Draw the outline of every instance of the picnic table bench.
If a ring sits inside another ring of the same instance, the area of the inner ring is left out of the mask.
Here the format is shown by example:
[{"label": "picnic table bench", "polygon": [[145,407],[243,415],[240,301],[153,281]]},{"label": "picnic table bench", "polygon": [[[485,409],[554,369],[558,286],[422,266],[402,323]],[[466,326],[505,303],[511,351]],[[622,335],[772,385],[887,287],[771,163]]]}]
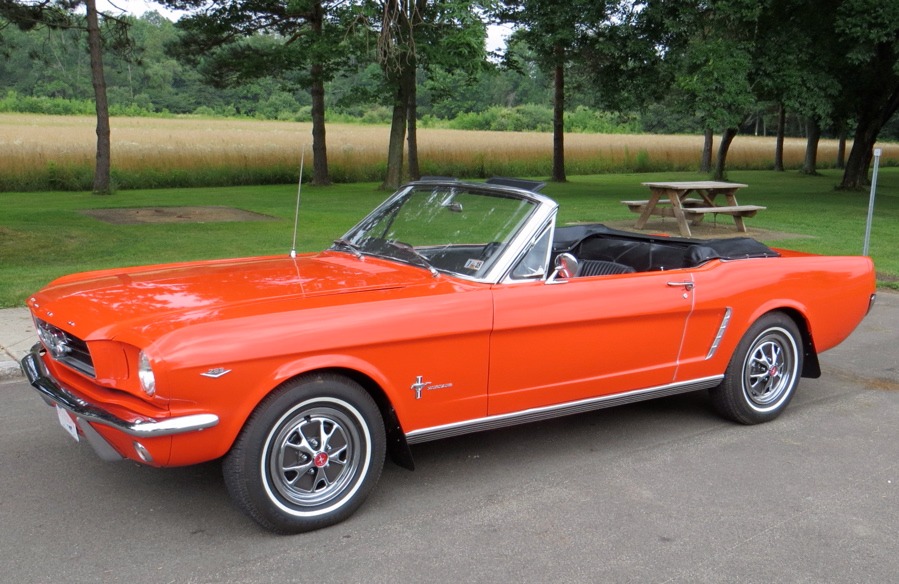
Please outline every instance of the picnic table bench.
[{"label": "picnic table bench", "polygon": [[[636,228],[643,229],[651,215],[674,217],[677,221],[681,235],[688,237],[692,235],[688,221],[694,225],[699,225],[707,214],[720,214],[733,216],[737,231],[744,232],[748,231],[742,218],[754,216],[766,207],[755,205],[741,205],[737,202],[735,192],[749,185],[716,181],[693,181],[691,182],[649,182],[641,184],[650,188],[650,198],[646,200],[627,200],[620,203],[627,205],[630,211],[641,214],[636,223]],[[714,201],[721,194],[727,199],[727,205],[717,205]]]}]

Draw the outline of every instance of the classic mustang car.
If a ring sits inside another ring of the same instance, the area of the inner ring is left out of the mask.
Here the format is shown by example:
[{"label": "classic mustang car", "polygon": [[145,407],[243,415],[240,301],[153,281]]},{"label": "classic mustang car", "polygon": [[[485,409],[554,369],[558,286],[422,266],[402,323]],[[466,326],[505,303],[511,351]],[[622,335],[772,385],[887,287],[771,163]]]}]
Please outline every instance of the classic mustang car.
[{"label": "classic mustang car", "polygon": [[748,425],[776,419],[793,397],[800,376],[819,377],[818,354],[843,341],[871,309],[876,284],[871,260],[861,257],[828,257],[771,249],[749,238],[705,240],[629,234],[594,224],[556,227],[557,203],[539,193],[539,183],[506,179],[471,184],[444,178],[414,182],[400,189],[324,252],[96,271],[57,279],[28,300],[40,341],[22,363],[30,382],[56,411],[61,424],[75,439],[87,442],[103,459],[129,459],[155,467],[186,465],[221,459],[227,488],[235,503],[256,522],[275,532],[294,533],[332,525],[353,514],[376,484],[386,456],[412,469],[411,444],[696,390],[709,390],[711,405],[726,418]]}]

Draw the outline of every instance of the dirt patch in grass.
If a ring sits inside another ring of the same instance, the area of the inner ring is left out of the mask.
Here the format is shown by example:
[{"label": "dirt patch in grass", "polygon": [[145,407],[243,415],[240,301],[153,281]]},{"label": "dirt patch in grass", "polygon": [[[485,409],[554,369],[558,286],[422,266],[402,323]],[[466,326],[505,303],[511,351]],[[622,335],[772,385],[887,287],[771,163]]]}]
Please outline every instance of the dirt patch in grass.
[{"label": "dirt patch in grass", "polygon": [[[726,222],[703,221],[698,225],[690,225],[692,237],[700,239],[709,239],[743,237],[750,237],[754,239],[770,241],[810,238],[811,236],[799,234],[761,229],[747,225],[748,232],[739,232],[734,224]],[[643,229],[639,230],[634,227],[635,220],[613,221],[605,222],[606,225],[615,229],[645,234],[664,234],[680,238],[680,231],[674,218],[666,219],[650,220]]]},{"label": "dirt patch in grass", "polygon": [[226,222],[273,221],[279,218],[225,206],[198,206],[196,207],[153,207],[131,208],[97,209],[82,210],[83,214],[111,224],[125,225],[132,224],[163,223],[203,223]]}]

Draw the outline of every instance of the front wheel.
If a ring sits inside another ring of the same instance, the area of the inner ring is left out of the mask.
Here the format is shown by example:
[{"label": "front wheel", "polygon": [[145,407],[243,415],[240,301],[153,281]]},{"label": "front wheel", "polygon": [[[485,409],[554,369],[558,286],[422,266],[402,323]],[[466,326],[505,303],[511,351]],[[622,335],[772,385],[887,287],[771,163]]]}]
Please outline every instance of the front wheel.
[{"label": "front wheel", "polygon": [[249,419],[223,463],[225,482],[232,499],[248,515],[265,528],[278,533],[296,533],[333,525],[349,517],[362,503],[377,483],[383,467],[386,440],[382,418],[375,402],[359,385],[344,377],[327,373],[300,378],[282,386],[262,401]]},{"label": "front wheel", "polygon": [[743,424],[757,424],[775,419],[786,407],[793,396],[799,381],[803,358],[801,334],[793,320],[781,313],[771,313],[761,318],[752,325],[738,345],[727,369],[724,381],[710,392],[713,406],[722,416]]}]

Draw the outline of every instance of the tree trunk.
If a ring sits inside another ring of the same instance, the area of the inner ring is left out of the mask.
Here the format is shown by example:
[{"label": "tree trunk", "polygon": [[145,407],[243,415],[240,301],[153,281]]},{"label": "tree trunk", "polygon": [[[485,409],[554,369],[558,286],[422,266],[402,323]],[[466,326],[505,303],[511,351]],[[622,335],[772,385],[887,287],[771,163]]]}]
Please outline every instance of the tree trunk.
[{"label": "tree trunk", "polygon": [[899,87],[892,92],[882,108],[861,108],[858,119],[853,143],[839,188],[853,190],[863,188],[868,182],[867,174],[873,154],[872,150],[882,127],[895,113],[899,107]]},{"label": "tree trunk", "polygon": [[728,128],[724,131],[719,148],[714,174],[714,180],[724,180],[725,176],[726,159],[731,143],[738,132],[738,128]]},{"label": "tree trunk", "polygon": [[411,180],[417,180],[421,178],[417,146],[417,88],[414,82],[409,89],[407,109],[407,125],[408,135],[407,139],[408,151],[408,173]]},{"label": "tree trunk", "polygon": [[407,113],[407,102],[404,97],[405,93],[401,86],[397,86],[393,109],[391,128],[388,147],[387,171],[385,179],[381,186],[382,189],[390,190],[398,188],[402,180],[403,158],[403,151],[405,136]]},{"label": "tree trunk", "polygon": [[820,126],[816,120],[810,119],[807,122],[807,144],[804,162],[801,172],[808,175],[817,175],[817,168],[816,170],[818,145],[821,133]]},{"label": "tree trunk", "polygon": [[780,172],[784,171],[783,157],[784,153],[784,148],[785,126],[786,121],[785,106],[780,103],[778,115],[778,123],[775,149],[774,170]]},{"label": "tree trunk", "polygon": [[711,172],[712,166],[712,160],[713,142],[714,136],[712,128],[706,128],[704,131],[704,143],[701,157],[700,168],[700,172],[707,173]]},{"label": "tree trunk", "polygon": [[[413,40],[413,48],[406,62],[407,66],[404,77],[406,86],[408,146],[408,174],[413,181],[421,178],[417,142],[417,79],[418,57]],[[414,39],[414,32],[423,26],[423,15],[427,7],[428,0],[415,0],[414,4],[410,3],[412,10],[408,15],[410,30],[410,37]]]},{"label": "tree trunk", "polygon": [[105,77],[102,56],[102,46],[98,14],[95,0],[86,0],[86,14],[92,83],[94,89],[97,120],[96,130],[97,138],[96,165],[92,190],[96,194],[111,194],[111,152],[110,135],[111,135]]},{"label": "tree trunk", "polygon": [[[312,185],[325,186],[331,184],[329,173],[326,143],[324,71],[321,62],[315,62],[310,66],[311,79],[312,79],[310,88],[313,144],[313,168]],[[313,35],[320,39],[323,35],[323,23],[324,15],[321,1],[317,1],[314,6],[310,23]]]},{"label": "tree trunk", "polygon": [[395,189],[400,185],[403,179],[403,168],[404,146],[406,135],[407,122],[409,114],[408,109],[410,100],[415,93],[414,89],[416,80],[415,73],[414,59],[410,58],[405,61],[407,66],[395,76],[395,88],[393,114],[388,149],[387,175],[381,188],[388,189]]},{"label": "tree trunk", "polygon": [[868,184],[867,172],[873,155],[872,149],[880,129],[880,124],[875,124],[870,120],[865,120],[864,125],[860,119],[856,130],[852,148],[846,163],[842,180],[838,188],[842,189],[857,190]]},{"label": "tree trunk", "polygon": [[836,162],[836,169],[844,169],[846,162],[846,153],[847,131],[845,124],[841,124],[839,132],[838,148]]},{"label": "tree trunk", "polygon": [[321,74],[321,65],[312,65],[311,70],[313,77],[310,89],[312,104],[311,113],[312,117],[313,159],[313,168],[312,185],[325,186],[331,184],[329,173],[326,143],[325,98],[324,83],[320,77],[316,77],[316,73]]},{"label": "tree trunk", "polygon": [[552,180],[558,182],[566,182],[564,151],[564,118],[565,106],[564,83],[564,47],[560,44],[556,44],[554,48],[555,63],[554,82],[553,136],[553,149]]}]

